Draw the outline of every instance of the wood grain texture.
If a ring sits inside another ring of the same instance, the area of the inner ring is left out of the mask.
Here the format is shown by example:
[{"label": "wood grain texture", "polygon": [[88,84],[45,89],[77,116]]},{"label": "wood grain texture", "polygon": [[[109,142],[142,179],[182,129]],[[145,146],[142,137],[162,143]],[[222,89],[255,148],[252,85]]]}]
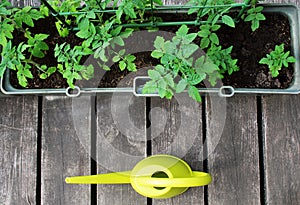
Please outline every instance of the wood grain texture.
[{"label": "wood grain texture", "polygon": [[188,2],[190,0],[162,0],[163,4],[166,5],[182,5]]},{"label": "wood grain texture", "polygon": [[285,4],[294,4],[298,6],[300,5],[300,1],[298,0],[265,0],[264,3],[270,3]]},{"label": "wood grain texture", "polygon": [[1,159],[0,168],[0,205],[15,205],[36,204],[36,184],[37,138],[37,97],[17,97],[15,98],[0,98],[0,114],[1,112],[0,121],[0,161]]},{"label": "wood grain texture", "polygon": [[[150,113],[151,119],[151,130],[152,150],[152,154],[168,154],[176,156],[183,159],[190,165],[193,170],[203,171],[203,155],[202,132],[202,105],[189,98],[186,94],[182,95],[177,95],[175,99],[170,100],[165,100],[158,98],[151,98],[151,109]],[[191,188],[185,193],[170,199],[162,199],[164,200],[153,199],[152,205],[176,205],[191,204],[195,205],[204,203],[204,187],[197,187],[195,188]]]},{"label": "wood grain texture", "polygon": [[[80,103],[74,106],[73,99],[65,97],[55,97],[49,96],[44,98],[43,102],[42,141],[41,183],[41,200],[42,204],[57,205],[75,204],[79,205],[86,204],[90,204],[90,185],[69,185],[65,183],[65,178],[69,176],[88,175],[90,174],[90,159],[89,152],[83,144],[90,143],[90,97],[84,97],[76,98],[77,103],[80,99]],[[80,125],[76,124],[79,120]]]},{"label": "wood grain texture", "polygon": [[263,117],[264,139],[264,160],[265,164],[266,198],[266,202],[269,204],[300,204],[300,131],[299,127],[300,117],[300,112],[299,108],[300,102],[300,96],[277,96],[263,97]]},{"label": "wood grain texture", "polygon": [[[216,205],[220,204],[224,205],[243,204],[260,204],[260,187],[259,164],[259,150],[258,140],[256,99],[255,97],[241,96],[236,96],[228,99],[223,108],[223,111],[226,116],[225,125],[217,124],[221,122],[218,120],[211,121],[214,115],[219,113],[214,113],[211,104],[212,100],[218,100],[218,97],[213,98],[208,102],[207,111],[207,120],[208,128],[207,132],[208,150],[209,155],[208,158],[208,169],[213,178],[212,184],[208,186],[208,200],[209,204]],[[218,138],[218,134],[222,134],[220,138]],[[216,109],[220,112],[222,108]],[[213,123],[211,127],[209,125]]]},{"label": "wood grain texture", "polygon": [[[139,98],[135,97],[131,94],[116,94],[112,95],[105,95],[97,96],[97,150],[97,174],[119,171],[125,171],[130,170],[141,160],[146,157],[146,135],[145,102],[145,98]],[[147,204],[147,199],[135,192],[131,186],[126,184],[127,185],[97,185],[97,200],[99,205],[117,205],[121,204],[140,205]]]}]

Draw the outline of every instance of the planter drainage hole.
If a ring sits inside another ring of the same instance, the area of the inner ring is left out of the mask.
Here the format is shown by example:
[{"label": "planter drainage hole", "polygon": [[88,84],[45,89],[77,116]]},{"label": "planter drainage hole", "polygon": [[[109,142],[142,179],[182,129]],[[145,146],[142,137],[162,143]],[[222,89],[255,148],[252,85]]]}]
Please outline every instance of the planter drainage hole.
[{"label": "planter drainage hole", "polygon": [[66,90],[66,95],[69,97],[78,97],[80,94],[80,88],[78,86],[74,86],[74,88],[68,87]]},{"label": "planter drainage hole", "polygon": [[[162,171],[157,171],[159,172],[155,172],[151,177],[158,178],[169,178],[167,174],[166,173]],[[158,190],[162,190],[166,188],[164,187],[153,187]]]},{"label": "planter drainage hole", "polygon": [[219,96],[224,97],[232,97],[234,94],[234,88],[230,86],[222,86],[219,90]]}]

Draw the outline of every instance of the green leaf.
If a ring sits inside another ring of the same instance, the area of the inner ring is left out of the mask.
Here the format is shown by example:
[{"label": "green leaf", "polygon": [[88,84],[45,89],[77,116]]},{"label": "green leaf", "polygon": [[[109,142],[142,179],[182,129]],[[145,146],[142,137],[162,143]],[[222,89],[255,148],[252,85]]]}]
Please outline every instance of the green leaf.
[{"label": "green leaf", "polygon": [[182,25],[178,30],[176,33],[177,36],[184,37],[187,35],[189,28],[188,29],[187,25]]},{"label": "green leaf", "polygon": [[233,18],[227,15],[223,15],[225,16],[222,16],[222,22],[227,25],[234,28],[235,27],[235,23],[233,19],[231,19]]},{"label": "green leaf", "polygon": [[108,66],[104,64],[103,66],[102,64],[102,68],[106,71],[110,71],[111,70],[109,66],[108,68]]},{"label": "green leaf", "polygon": [[188,80],[190,85],[197,85],[198,84],[205,79],[206,75],[205,74],[200,76],[200,75],[197,74],[193,74]]},{"label": "green leaf", "polygon": [[177,49],[176,44],[172,42],[168,41],[166,42],[165,43],[165,48],[164,52],[171,55],[174,54],[174,53]]},{"label": "green leaf", "polygon": [[47,71],[47,72],[50,76],[52,74],[56,71],[56,67],[50,67]]},{"label": "green leaf", "polygon": [[189,34],[184,37],[184,38],[188,40],[188,42],[192,42],[197,36],[197,33],[191,33]]},{"label": "green leaf", "polygon": [[96,17],[95,13],[93,12],[95,11],[90,11],[88,12],[86,17],[91,19],[95,19]]},{"label": "green leaf", "polygon": [[216,31],[222,27],[219,25],[213,25],[211,29],[212,31]]},{"label": "green leaf", "polygon": [[204,72],[209,74],[214,72],[218,70],[218,66],[215,64],[211,62],[205,62],[203,65],[203,70],[206,71]]},{"label": "green leaf", "polygon": [[48,38],[50,36],[47,34],[36,34],[34,37],[35,40],[38,41],[42,41]]},{"label": "green leaf", "polygon": [[157,86],[156,82],[151,80],[151,81],[146,82],[146,83],[143,88],[142,91],[143,94],[152,94],[157,93]]},{"label": "green leaf", "polygon": [[127,62],[121,61],[120,60],[119,65],[121,71],[125,70],[127,64],[125,63]]},{"label": "green leaf", "polygon": [[33,77],[32,72],[31,74],[30,70],[25,69],[22,73],[25,77],[30,78],[32,79]]},{"label": "green leaf", "polygon": [[32,19],[29,15],[24,15],[23,18],[23,22],[29,26],[32,27],[34,26],[34,23]]},{"label": "green leaf", "polygon": [[198,102],[201,102],[201,97],[198,90],[195,86],[189,86],[188,89],[188,93],[190,97]]},{"label": "green leaf", "polygon": [[61,37],[65,37],[69,35],[69,30],[68,29],[63,27],[60,22],[55,22],[56,27],[58,32]]},{"label": "green leaf", "polygon": [[148,76],[153,80],[157,81],[161,79],[162,79],[162,78],[159,72],[155,70],[149,70],[148,72]]},{"label": "green leaf", "polygon": [[180,93],[184,91],[186,88],[188,84],[187,83],[185,79],[181,79],[177,85],[176,88],[176,93]]},{"label": "green leaf", "polygon": [[296,61],[297,60],[293,57],[291,56],[287,58],[287,62],[291,63],[295,63]]},{"label": "green leaf", "polygon": [[119,35],[123,38],[127,38],[132,34],[134,30],[131,28],[126,28],[125,31],[124,31]]},{"label": "green leaf", "polygon": [[28,83],[28,82],[25,76],[23,75],[18,75],[17,78],[18,76],[18,81],[21,86],[23,87],[27,87]]},{"label": "green leaf", "polygon": [[87,18],[85,18],[79,22],[78,25],[79,30],[84,31],[88,31],[89,29],[90,22],[89,21]]},{"label": "green leaf", "polygon": [[258,62],[261,64],[269,64],[269,59],[265,58],[263,58]]},{"label": "green leaf", "polygon": [[266,18],[263,14],[259,13],[255,15],[257,16],[255,18],[258,20],[266,20]]},{"label": "green leaf", "polygon": [[46,79],[48,76],[46,73],[42,73],[42,75],[41,73],[39,77],[42,79]]},{"label": "green leaf", "polygon": [[125,58],[128,62],[132,62],[137,58],[133,55],[130,54],[126,56]]},{"label": "green leaf", "polygon": [[188,11],[188,15],[190,15],[190,14],[198,12],[199,9],[197,8],[190,8]]},{"label": "green leaf", "polygon": [[154,42],[154,47],[157,49],[161,50],[162,49],[165,42],[165,39],[163,37],[159,36],[157,36]]},{"label": "green leaf", "polygon": [[123,13],[123,11],[120,7],[116,12],[116,16],[118,20],[119,19],[120,20]]},{"label": "green leaf", "polygon": [[89,35],[90,35],[88,30],[80,30],[80,31],[76,33],[76,37],[77,36],[80,38],[85,39],[89,37]]},{"label": "green leaf", "polygon": [[160,97],[160,98],[164,98],[166,94],[166,89],[165,89],[158,87],[158,93]]},{"label": "green leaf", "polygon": [[259,26],[259,21],[257,20],[253,20],[252,23],[251,27],[252,31],[254,31],[258,29],[260,25]]},{"label": "green leaf", "polygon": [[136,67],[135,63],[133,63],[129,62],[127,66],[127,70],[130,71],[136,71],[137,70]]},{"label": "green leaf", "polygon": [[217,35],[218,34],[212,33],[211,34],[209,38],[213,44],[219,45],[219,39]]},{"label": "green leaf", "polygon": [[255,8],[255,12],[257,13],[261,12],[264,8],[263,6],[259,6]]},{"label": "green leaf", "polygon": [[203,49],[208,47],[210,42],[209,38],[202,38],[200,43],[200,47]]},{"label": "green leaf", "polygon": [[122,49],[118,52],[120,56],[123,56],[125,54],[126,50],[124,49]]},{"label": "green leaf", "polygon": [[244,20],[244,21],[249,22],[247,21],[251,21],[255,19],[256,19],[256,14],[251,14],[247,16]]},{"label": "green leaf", "polygon": [[151,52],[151,56],[154,58],[158,59],[162,57],[164,54],[164,53],[160,51],[155,50]]},{"label": "green leaf", "polygon": [[165,69],[166,71],[165,67],[159,64],[155,66],[155,68],[161,75],[165,74]]},{"label": "green leaf", "polygon": [[164,80],[167,84],[169,86],[172,88],[176,87],[175,86],[175,84],[173,78],[171,74],[167,74],[167,75],[163,77]]},{"label": "green leaf", "polygon": [[82,71],[81,72],[82,77],[87,80],[91,79],[94,75],[94,66],[90,64],[90,65],[84,67],[86,68]]},{"label": "green leaf", "polygon": [[26,6],[22,8],[22,12],[24,13],[28,13],[31,9],[33,7],[27,6]]},{"label": "green leaf", "polygon": [[[119,35],[123,27],[121,26],[117,26],[117,27],[110,32],[110,33],[112,36],[116,36]],[[124,35],[124,31],[122,34]]]},{"label": "green leaf", "polygon": [[210,30],[202,30],[198,32],[198,36],[203,37],[208,37],[210,34],[211,33]]},{"label": "green leaf", "polygon": [[113,39],[113,43],[114,43],[120,46],[124,46],[125,44],[123,40],[120,36],[118,36]]},{"label": "green leaf", "polygon": [[108,60],[105,54],[105,50],[102,48],[101,48],[99,53],[98,53],[100,58],[103,62],[107,62]]},{"label": "green leaf", "polygon": [[112,59],[113,62],[117,62],[121,59],[120,58],[117,54],[117,56],[114,56]]},{"label": "green leaf", "polygon": [[182,50],[184,59],[185,58],[189,58],[195,51],[199,49],[199,47],[195,44],[190,44],[186,45],[182,45]]}]

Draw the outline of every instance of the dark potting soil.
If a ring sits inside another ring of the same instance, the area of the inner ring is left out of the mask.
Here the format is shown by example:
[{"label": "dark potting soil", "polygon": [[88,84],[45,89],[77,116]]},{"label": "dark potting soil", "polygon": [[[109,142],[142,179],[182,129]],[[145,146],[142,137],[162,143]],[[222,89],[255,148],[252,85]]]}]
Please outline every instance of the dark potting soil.
[{"label": "dark potting soil", "polygon": [[[224,26],[217,32],[220,40],[220,44],[224,49],[233,45],[232,57],[238,60],[239,71],[230,75],[225,75],[222,84],[243,88],[287,88],[292,81],[294,71],[292,65],[287,68],[283,68],[277,78],[272,78],[267,65],[262,65],[258,63],[261,58],[274,49],[276,45],[284,43],[286,51],[291,50],[291,39],[290,28],[288,18],[280,14],[265,14],[267,20],[261,22],[260,28],[256,31],[252,33],[250,23],[238,23],[235,28]],[[50,66],[56,66],[54,55],[54,48],[56,43],[61,44],[65,42],[69,43],[73,46],[80,45],[81,39],[77,38],[75,34],[71,33],[67,38],[61,38],[56,30],[54,18],[48,18],[37,21],[35,27],[28,29],[33,33],[44,33],[50,35],[46,41],[49,46],[49,51],[46,52],[46,58],[41,59],[33,58],[38,63]],[[135,73],[130,73],[127,71],[120,72],[117,64],[111,66],[111,71],[105,72],[97,66],[95,69],[95,77],[88,82],[84,81],[75,84],[84,87],[106,87],[127,86],[132,85],[132,79],[121,83],[126,75],[147,75],[147,69],[140,69]],[[39,71],[33,67],[32,72],[35,78],[27,80],[29,83],[28,88],[57,88],[68,87],[65,79],[63,79],[61,74],[57,72],[45,80],[38,79]],[[136,57],[135,63],[138,68],[150,68],[159,62],[151,57],[151,52],[134,53]],[[14,44],[17,45],[25,39],[20,32],[15,32]],[[17,81],[15,72],[12,72],[11,84],[15,87],[20,88]],[[179,27],[174,26],[172,27],[161,27],[161,30],[175,33]],[[175,20],[179,18],[179,14],[168,14],[168,16],[161,16],[166,20],[170,19]],[[191,27],[190,32],[197,32],[198,27]],[[183,16],[183,19],[186,20],[187,16]],[[145,42],[139,42],[142,44]],[[129,46],[135,46],[134,44]]]}]

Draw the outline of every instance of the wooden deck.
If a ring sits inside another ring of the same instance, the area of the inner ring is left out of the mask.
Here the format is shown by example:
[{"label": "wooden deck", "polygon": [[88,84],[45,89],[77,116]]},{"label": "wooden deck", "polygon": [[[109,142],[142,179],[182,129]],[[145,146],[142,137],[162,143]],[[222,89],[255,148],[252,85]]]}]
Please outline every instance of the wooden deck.
[{"label": "wooden deck", "polygon": [[[46,204],[53,205],[130,205],[184,205],[257,204],[300,205],[300,95],[236,96],[225,99],[214,97],[206,97],[202,104],[187,102],[162,100],[158,98],[145,99],[123,94],[115,95],[84,96],[73,99],[65,97],[51,96],[43,97],[29,96],[0,98],[0,205]],[[158,153],[171,154],[182,158],[190,164],[192,169],[209,172],[213,178],[212,184],[206,187],[192,188],[182,195],[166,200],[151,200],[139,195],[128,185],[66,185],[63,179],[68,176],[101,173],[131,169],[137,162],[146,156]],[[23,5],[20,1],[15,1],[14,4]],[[288,2],[274,0],[270,2]],[[151,127],[149,117],[151,113]]]}]

